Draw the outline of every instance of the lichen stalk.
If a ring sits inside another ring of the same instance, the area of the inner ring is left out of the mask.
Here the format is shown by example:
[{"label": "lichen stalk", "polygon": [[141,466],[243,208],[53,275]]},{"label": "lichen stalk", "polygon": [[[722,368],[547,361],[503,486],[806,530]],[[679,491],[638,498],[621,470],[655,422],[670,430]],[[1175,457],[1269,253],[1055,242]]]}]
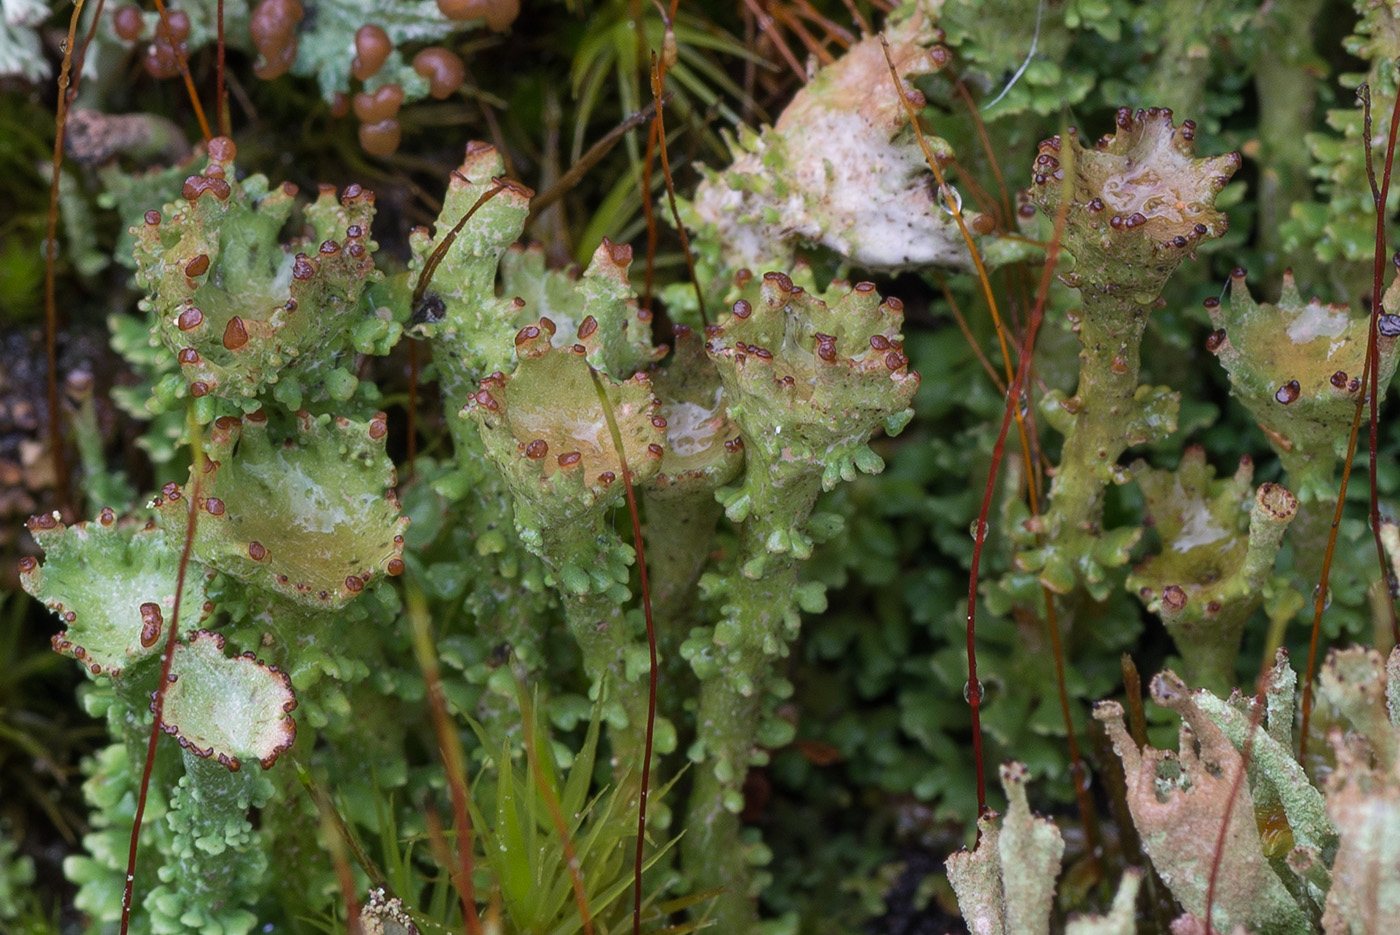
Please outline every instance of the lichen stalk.
[{"label": "lichen stalk", "polygon": [[1076,321],[1081,345],[1079,385],[1073,398],[1049,393],[1042,403],[1048,422],[1066,437],[1050,496],[1050,504],[1038,527],[1047,545],[1017,557],[1020,570],[1036,572],[1043,587],[1065,596],[1082,585],[1094,600],[1104,600],[1110,589],[1105,569],[1123,565],[1140,531],[1126,528],[1107,536],[1100,527],[1106,486],[1127,480],[1117,461],[1130,446],[1162,439],[1175,430],[1178,395],[1165,388],[1138,386],[1142,339],[1149,315],[1170,276],[1200,243],[1225,233],[1229,220],[1213,207],[1214,198],[1241,163],[1238,153],[1201,160],[1193,157],[1194,123],[1174,124],[1170,109],[1133,110],[1119,109],[1115,134],[1103,138],[1091,149],[1081,144],[1076,131],[1043,142],[1033,168],[1032,198],[1050,216],[1070,201],[1060,244],[1076,263],[1061,280],[1080,291],[1083,304]]},{"label": "lichen stalk", "polygon": [[762,748],[782,746],[792,739],[792,725],[780,719],[763,720],[769,694],[790,692],[790,685],[773,671],[800,629],[800,611],[817,612],[826,608],[822,586],[800,581],[799,563],[810,556],[814,538],[808,524],[819,493],[861,472],[876,473],[884,463],[866,444],[875,431],[898,432],[913,414],[908,407],[920,378],[908,368],[901,341],[902,304],[893,298],[882,303],[872,284],[862,282],[842,295],[834,288],[822,300],[784,274],[772,272],[737,284],[746,297],[734,302],[730,316],[709,331],[705,350],[720,372],[729,412],[742,433],[747,462],[742,484],[718,492],[729,519],[742,524],[738,554],[724,572],[702,578],[702,591],[720,604],[721,618],[712,631],[696,630],[682,649],[702,682],[692,759],[699,762],[683,854],[685,866],[698,885],[724,887],[713,908],[720,928],[733,932],[750,931],[755,918],[755,877],[740,855],[738,814],[744,808],[743,785],[749,766],[767,761]]}]

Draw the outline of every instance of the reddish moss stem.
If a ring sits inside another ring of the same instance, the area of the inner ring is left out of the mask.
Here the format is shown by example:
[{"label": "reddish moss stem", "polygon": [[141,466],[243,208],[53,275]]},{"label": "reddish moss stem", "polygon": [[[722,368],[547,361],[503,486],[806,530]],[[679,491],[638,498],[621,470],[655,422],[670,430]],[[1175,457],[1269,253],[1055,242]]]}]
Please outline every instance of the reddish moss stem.
[{"label": "reddish moss stem", "polygon": [[84,0],[76,0],[64,46],[64,53],[58,79],[58,97],[56,119],[56,133],[52,161],[52,174],[46,234],[43,247],[45,264],[44,295],[47,378],[48,432],[57,504],[67,519],[75,515],[63,442],[58,383],[56,340],[57,336],[56,281],[57,235],[61,173],[69,102],[73,96],[70,92],[70,74],[72,67],[74,45]]},{"label": "reddish moss stem", "polygon": [[975,531],[975,541],[969,576],[968,607],[966,633],[967,656],[969,669],[968,696],[972,712],[973,745],[976,770],[979,814],[986,809],[985,779],[980,726],[980,686],[976,673],[975,625],[980,562],[985,544],[990,507],[1010,425],[1028,375],[1037,334],[1044,317],[1044,310],[1059,255],[1059,242],[1070,199],[1062,199],[1056,218],[1055,234],[1048,247],[1040,284],[1020,351],[1017,371],[1006,395],[1006,403]]},{"label": "reddish moss stem", "polygon": [[[179,41],[175,40],[163,0],[154,0],[166,39],[170,44],[192,105],[201,128],[204,141],[207,145],[213,136],[188,68],[188,63]],[[222,51],[222,41],[219,47]]]},{"label": "reddish moss stem", "polygon": [[474,864],[472,828],[467,804],[469,796],[464,755],[460,741],[450,721],[433,644],[429,614],[424,595],[415,582],[406,582],[405,596],[413,632],[413,645],[425,681],[432,723],[445,769],[452,800],[456,837],[458,889],[468,935],[483,935],[483,926],[476,908],[473,880]]},{"label": "reddish moss stem", "polygon": [[[670,168],[665,133],[663,100],[664,68],[653,51],[651,59],[651,84],[655,109],[654,130],[659,152],[669,205],[680,239],[689,274],[695,293],[702,324],[708,327],[703,291],[696,275],[694,259],[685,225],[681,222],[675,198],[674,180]],[[649,242],[648,276],[651,270],[650,257],[652,250]]]},{"label": "reddish moss stem", "polygon": [[1331,567],[1359,434],[1360,423],[1368,396],[1370,400],[1370,423],[1371,524],[1382,571],[1390,585],[1392,634],[1400,642],[1394,610],[1394,579],[1389,571],[1380,537],[1376,486],[1376,458],[1379,355],[1377,341],[1386,248],[1385,231],[1385,206],[1391,181],[1400,112],[1400,95],[1396,99],[1392,112],[1382,181],[1377,185],[1371,158],[1371,120],[1369,91],[1363,85],[1361,91],[1365,116],[1363,140],[1376,215],[1376,235],[1373,259],[1373,291],[1367,353],[1361,381],[1368,391],[1357,400],[1343,465],[1337,500],[1319,581],[1314,597],[1314,616],[1303,688],[1299,760],[1307,756],[1310,722],[1313,704],[1313,686],[1322,617],[1327,601]]},{"label": "reddish moss stem", "polygon": [[165,698],[170,682],[174,653],[178,640],[183,597],[196,530],[201,485],[206,464],[200,427],[191,408],[188,421],[192,450],[191,481],[185,495],[187,514],[185,537],[179,558],[173,609],[162,655],[160,673],[151,707],[153,715],[131,833],[121,907],[120,935],[128,935],[140,833],[156,756],[157,744],[161,729]]},{"label": "reddish moss stem", "polygon": [[658,654],[644,544],[632,473],[627,466],[622,436],[598,372],[589,368],[620,463],[637,556],[642,601],[648,641],[649,661],[648,705],[638,810],[637,835],[634,864],[633,934],[641,934],[642,880],[646,820],[658,692]]}]

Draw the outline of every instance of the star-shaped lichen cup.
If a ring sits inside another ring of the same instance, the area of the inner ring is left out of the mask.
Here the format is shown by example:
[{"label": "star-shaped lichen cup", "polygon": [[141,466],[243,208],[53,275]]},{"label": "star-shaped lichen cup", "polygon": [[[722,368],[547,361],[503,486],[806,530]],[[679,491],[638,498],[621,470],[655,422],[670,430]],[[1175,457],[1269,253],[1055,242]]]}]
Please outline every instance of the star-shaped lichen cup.
[{"label": "star-shaped lichen cup", "polygon": [[[296,186],[286,183],[273,189],[261,174],[238,181],[234,164],[236,147],[222,136],[208,143],[209,162],[204,171],[185,180],[181,198],[145,215],[144,223],[133,228],[138,284],[148,292],[141,306],[152,316],[152,332],[174,354],[190,397],[224,397],[248,411],[258,408],[257,397],[275,387],[281,401],[296,409],[304,399],[348,399],[358,384],[353,372],[355,327],[377,314],[364,300],[366,287],[381,278],[372,258],[377,245],[370,237],[375,195],[358,185],[350,185],[338,196],[333,186],[322,186],[318,198],[304,210],[308,234],[283,244],[279,236],[295,205]],[[372,353],[387,353],[400,335],[397,326],[376,329],[377,340],[365,345]]]},{"label": "star-shaped lichen cup", "polygon": [[676,325],[672,354],[652,377],[666,431],[665,452],[658,472],[647,485],[647,495],[660,498],[684,497],[694,494],[713,496],[713,491],[735,479],[744,464],[743,441],[737,424],[729,417],[724,388],[715,364],[707,357],[702,337],[686,325]]},{"label": "star-shaped lichen cup", "polygon": [[[44,551],[43,562],[27,556],[19,560],[21,586],[56,614],[66,628],[51,638],[54,650],[77,659],[91,674],[119,677],[128,669],[156,656],[165,644],[174,609],[180,556],[153,523],[122,522],[110,508],[104,508],[95,521],[65,525],[51,513],[32,517],[26,526]],[[192,565],[186,579],[179,622],[182,627],[199,625],[212,609],[206,604],[203,569]]]},{"label": "star-shaped lichen cup", "polygon": [[[1362,383],[1370,324],[1369,316],[1352,314],[1347,307],[1303,299],[1291,274],[1285,274],[1278,303],[1257,303],[1249,293],[1243,268],[1233,272],[1228,307],[1212,299],[1205,304],[1217,329],[1206,343],[1229,373],[1233,392],[1254,416],[1289,474],[1289,481],[1302,501],[1335,501],[1334,467],[1345,446],[1356,407],[1365,392]],[[1382,399],[1397,366],[1396,344],[1400,329],[1400,317],[1388,311],[1400,307],[1400,288],[1393,284],[1382,300],[1385,309],[1378,326],[1379,382]]]},{"label": "star-shaped lichen cup", "polygon": [[1032,197],[1047,215],[1054,218],[1063,196],[1070,199],[1061,245],[1075,258],[1074,273],[1067,274],[1072,285],[1083,283],[1101,291],[1125,290],[1145,297],[1141,304],[1153,301],[1172,272],[1201,242],[1221,236],[1228,228],[1228,217],[1214,206],[1215,197],[1242,163],[1238,152],[1204,159],[1194,157],[1195,124],[1188,120],[1176,127],[1169,109],[1155,107],[1144,110],[1118,109],[1114,134],[1102,138],[1091,148],[1085,147],[1072,127],[1067,142],[1057,135],[1041,143],[1033,171]]},{"label": "star-shaped lichen cup", "polygon": [[[386,418],[383,412],[367,423],[300,412],[290,433],[270,428],[268,416],[260,411],[241,418],[216,418],[209,436],[195,507],[200,511],[195,528],[193,555],[201,562],[252,585],[283,595],[301,606],[325,610],[339,609],[360,594],[377,575],[402,573],[403,534],[408,525],[395,492],[396,473],[385,452]],[[153,501],[160,523],[173,543],[184,543],[189,497],[196,491],[193,477],[183,487],[171,481]]]},{"label": "star-shaped lichen cup", "polygon": [[512,375],[494,374],[485,378],[460,413],[476,422],[487,452],[504,477],[514,497],[516,525],[527,548],[550,560],[575,554],[575,548],[560,542],[581,534],[592,541],[594,520],[622,497],[622,465],[597,388],[601,385],[620,433],[627,470],[635,483],[654,476],[663,457],[666,425],[646,374],[639,372],[621,383],[591,368],[587,346],[581,343],[555,348],[551,341],[558,329],[548,317],[519,331],[514,342],[519,363]]},{"label": "star-shaped lichen cup", "polygon": [[872,283],[828,291],[829,305],[783,273],[771,272],[745,287],[752,297],[735,300],[730,314],[707,333],[706,351],[719,369],[731,417],[741,430],[748,465],[741,485],[719,492],[729,518],[737,522],[752,516],[771,529],[770,551],[791,551],[800,559],[810,554],[810,541],[801,530],[819,489],[832,489],[842,480],[853,480],[858,471],[877,473],[885,463],[867,444],[879,429],[896,435],[912,417],[911,401],[920,380],[902,350],[902,303],[897,299],[882,301]]}]

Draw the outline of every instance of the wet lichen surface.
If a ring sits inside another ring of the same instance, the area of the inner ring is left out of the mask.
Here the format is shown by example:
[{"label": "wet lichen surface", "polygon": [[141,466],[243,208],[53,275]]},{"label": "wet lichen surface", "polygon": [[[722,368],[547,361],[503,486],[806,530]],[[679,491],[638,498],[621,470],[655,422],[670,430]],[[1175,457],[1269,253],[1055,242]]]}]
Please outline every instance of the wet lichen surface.
[{"label": "wet lichen surface", "polygon": [[[53,243],[54,392],[25,361],[0,369],[0,496],[14,572],[0,603],[0,928],[39,933],[486,932],[718,931],[740,935],[946,931],[985,933],[1375,933],[1400,911],[1400,652],[1394,651],[1400,436],[1384,411],[1400,336],[1398,266],[1373,230],[1396,91],[1399,21],[1389,5],[1320,0],[1068,4],[837,0],[752,5],[446,0],[408,4],[182,1],[166,8],[83,6],[80,22],[35,3],[6,4],[0,28],[0,101],[0,184],[14,206],[0,226],[0,298],[10,348],[44,348],[44,270],[32,247]],[[72,48],[63,165],[39,175],[63,53]]]}]

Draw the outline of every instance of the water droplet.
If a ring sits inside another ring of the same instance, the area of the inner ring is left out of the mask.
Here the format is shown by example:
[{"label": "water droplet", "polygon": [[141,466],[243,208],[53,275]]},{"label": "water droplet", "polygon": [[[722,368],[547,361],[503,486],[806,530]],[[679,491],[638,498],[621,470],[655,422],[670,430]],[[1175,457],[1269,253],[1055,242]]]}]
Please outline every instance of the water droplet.
[{"label": "water droplet", "polygon": [[984,521],[980,521],[980,529],[978,520],[974,520],[969,527],[969,533],[976,542],[979,538],[979,531],[981,540],[985,540],[988,530],[988,524]]},{"label": "water droplet", "polygon": [[[1324,612],[1330,608],[1332,601],[1332,592],[1330,586],[1323,597],[1323,603],[1322,607]],[[1315,608],[1319,593],[1320,585],[1314,587],[1312,594],[1312,600]]]},{"label": "water droplet", "polygon": [[961,213],[962,201],[959,191],[952,186],[945,183],[939,186],[940,206],[943,211],[950,216],[956,216]]},{"label": "water droplet", "polygon": [[976,703],[980,704],[985,695],[985,690],[983,684],[979,678],[975,684],[970,680],[966,681],[963,688],[963,696],[966,703],[974,704],[974,693],[976,698]]}]

